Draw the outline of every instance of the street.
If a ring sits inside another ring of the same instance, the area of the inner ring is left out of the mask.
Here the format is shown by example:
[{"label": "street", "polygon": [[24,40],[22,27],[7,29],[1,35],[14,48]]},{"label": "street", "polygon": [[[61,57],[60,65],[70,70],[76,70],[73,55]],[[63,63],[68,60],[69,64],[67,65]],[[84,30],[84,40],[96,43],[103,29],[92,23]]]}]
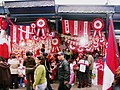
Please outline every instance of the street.
[{"label": "street", "polygon": [[[102,90],[102,86],[97,86],[93,85],[92,87],[82,88],[77,88],[77,87],[76,83],[71,89],[72,90]],[[52,86],[54,89],[55,90],[59,89],[58,88],[58,84],[54,83],[53,85],[52,83]],[[18,89],[9,89],[12,90],[26,90],[26,88],[20,88]]]}]

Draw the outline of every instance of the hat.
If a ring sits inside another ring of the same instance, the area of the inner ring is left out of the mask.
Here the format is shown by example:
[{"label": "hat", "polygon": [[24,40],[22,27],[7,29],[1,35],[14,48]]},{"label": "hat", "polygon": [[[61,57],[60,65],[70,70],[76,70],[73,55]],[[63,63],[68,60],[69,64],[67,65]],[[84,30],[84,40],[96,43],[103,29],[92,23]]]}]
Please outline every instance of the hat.
[{"label": "hat", "polygon": [[57,56],[58,55],[64,55],[64,53],[62,52],[58,52]]},{"label": "hat", "polygon": [[44,56],[42,55],[40,55],[36,57],[38,58],[36,59],[40,60],[44,60]]}]

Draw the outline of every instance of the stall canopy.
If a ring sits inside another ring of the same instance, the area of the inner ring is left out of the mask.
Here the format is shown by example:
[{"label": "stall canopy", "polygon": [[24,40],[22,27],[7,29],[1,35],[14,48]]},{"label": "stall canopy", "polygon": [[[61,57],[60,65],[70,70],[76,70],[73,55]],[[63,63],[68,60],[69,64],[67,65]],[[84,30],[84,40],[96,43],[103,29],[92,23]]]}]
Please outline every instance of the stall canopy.
[{"label": "stall canopy", "polygon": [[69,19],[67,18],[76,19],[85,19],[83,20],[88,19],[92,19],[96,17],[99,17],[106,18],[106,14],[109,13],[114,13],[115,11],[115,10],[114,6],[99,5],[59,5],[58,8],[58,14],[62,16],[64,17],[62,18],[66,18]]},{"label": "stall canopy", "polygon": [[23,0],[21,1],[5,1],[5,8],[9,8],[8,9],[10,13],[9,14],[12,19],[17,19],[17,22],[30,22],[34,21],[38,18],[41,17],[50,18],[54,18],[55,14],[55,5],[54,0],[33,0],[25,1],[27,0],[23,1]]}]

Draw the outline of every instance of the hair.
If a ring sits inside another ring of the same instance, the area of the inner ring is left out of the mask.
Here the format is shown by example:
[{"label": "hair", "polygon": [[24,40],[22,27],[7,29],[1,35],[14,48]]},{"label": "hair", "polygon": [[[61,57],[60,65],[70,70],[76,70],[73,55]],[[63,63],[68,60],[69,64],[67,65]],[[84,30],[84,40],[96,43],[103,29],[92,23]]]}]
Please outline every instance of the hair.
[{"label": "hair", "polygon": [[4,63],[5,59],[4,58],[0,56],[0,61],[3,61]]},{"label": "hair", "polygon": [[15,55],[11,55],[11,56],[13,59],[17,57]]},{"label": "hair", "polygon": [[26,56],[31,56],[31,52],[29,51],[27,51],[26,54]]},{"label": "hair", "polygon": [[42,61],[40,63],[43,65],[45,65],[45,57],[42,55],[36,57],[40,60]]},{"label": "hair", "polygon": [[120,83],[120,69],[119,67],[116,71],[114,78],[114,82],[112,82],[116,85],[119,85]]},{"label": "hair", "polygon": [[44,53],[45,51],[45,49],[43,48],[41,48],[41,52]]}]

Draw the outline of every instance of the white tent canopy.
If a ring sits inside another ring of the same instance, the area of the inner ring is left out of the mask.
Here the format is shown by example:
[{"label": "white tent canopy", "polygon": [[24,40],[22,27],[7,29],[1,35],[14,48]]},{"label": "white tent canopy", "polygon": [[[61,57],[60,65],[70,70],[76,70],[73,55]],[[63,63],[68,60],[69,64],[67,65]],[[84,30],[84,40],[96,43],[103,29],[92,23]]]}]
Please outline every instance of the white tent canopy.
[{"label": "white tent canopy", "polygon": [[62,5],[60,4],[64,5],[68,4],[67,5],[69,4],[70,5],[120,5],[120,0],[55,0],[55,4]]}]

